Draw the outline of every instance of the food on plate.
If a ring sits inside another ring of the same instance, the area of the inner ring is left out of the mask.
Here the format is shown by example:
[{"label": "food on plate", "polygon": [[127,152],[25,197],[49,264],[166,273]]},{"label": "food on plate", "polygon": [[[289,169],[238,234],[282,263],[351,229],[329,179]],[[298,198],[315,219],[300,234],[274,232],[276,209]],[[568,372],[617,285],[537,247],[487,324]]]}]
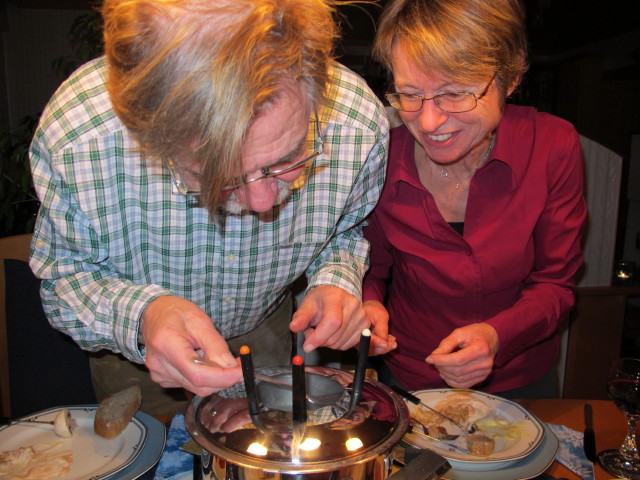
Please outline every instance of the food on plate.
[{"label": "food on plate", "polygon": [[485,457],[506,450],[516,443],[521,438],[523,426],[521,422],[512,422],[497,413],[489,406],[470,392],[461,392],[451,394],[431,407],[432,408],[463,425],[475,424],[476,430],[471,434],[460,432],[458,428],[446,419],[422,406],[412,407],[411,416],[424,427],[426,432],[431,436],[441,440],[448,440],[452,434],[459,435],[457,442],[472,454]]},{"label": "food on plate", "polygon": [[449,439],[450,435],[446,428],[440,425],[432,425],[428,427],[419,422],[418,423],[424,432],[426,434],[437,439],[441,439],[445,440]]},{"label": "food on plate", "polygon": [[466,436],[466,447],[469,452],[474,455],[483,456],[487,456],[491,455],[494,451],[495,447],[495,440],[489,436],[484,433],[479,432],[475,432]]},{"label": "food on plate", "polygon": [[495,447],[494,451],[498,452],[506,450],[519,441],[522,436],[524,426],[523,422],[510,422],[506,419],[497,415],[493,415],[475,422],[479,431],[484,433],[495,440]]},{"label": "food on plate", "polygon": [[37,444],[12,450],[0,451],[0,479],[5,480],[47,480],[62,477],[68,474],[73,460],[73,454],[71,450],[60,450],[60,442],[53,444]]},{"label": "food on plate", "polygon": [[54,430],[55,434],[61,437],[68,438],[72,437],[72,429],[76,427],[75,422],[71,417],[69,410],[66,408],[62,408],[57,414],[54,420]]},{"label": "food on plate", "polygon": [[[492,409],[486,404],[469,393],[462,392],[449,395],[432,407],[437,411],[457,422],[464,425],[475,423],[479,419],[483,418],[492,413]],[[419,406],[412,412],[412,416],[423,425],[429,429],[429,432],[439,430],[442,435],[446,435],[449,428],[453,427],[453,424],[446,419],[424,407]]]},{"label": "food on plate", "polygon": [[435,409],[450,418],[461,424],[470,424],[492,413],[492,409],[482,401],[470,394],[462,392],[449,395],[447,397],[436,404]]},{"label": "food on plate", "polygon": [[117,437],[126,428],[141,405],[141,389],[137,386],[132,386],[114,394],[104,399],[99,403],[94,420],[94,430],[96,434],[109,439]]}]

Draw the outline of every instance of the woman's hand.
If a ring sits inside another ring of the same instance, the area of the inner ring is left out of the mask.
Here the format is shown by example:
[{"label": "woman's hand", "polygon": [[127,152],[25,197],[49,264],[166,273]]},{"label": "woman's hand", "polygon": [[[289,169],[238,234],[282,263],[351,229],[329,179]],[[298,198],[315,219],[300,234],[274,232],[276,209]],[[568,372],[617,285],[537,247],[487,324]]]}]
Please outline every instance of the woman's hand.
[{"label": "woman's hand", "polygon": [[367,301],[363,303],[363,308],[371,324],[372,332],[375,334],[372,336],[369,354],[373,356],[385,354],[397,348],[397,343],[396,338],[388,333],[388,326],[389,316],[387,311],[381,302],[375,301]]},{"label": "woman's hand", "polygon": [[499,342],[497,333],[493,327],[485,323],[477,323],[456,329],[447,337],[441,341],[439,345],[424,361],[435,366],[446,383],[453,388],[469,388],[481,382],[487,378],[493,369],[494,359],[499,347]]}]

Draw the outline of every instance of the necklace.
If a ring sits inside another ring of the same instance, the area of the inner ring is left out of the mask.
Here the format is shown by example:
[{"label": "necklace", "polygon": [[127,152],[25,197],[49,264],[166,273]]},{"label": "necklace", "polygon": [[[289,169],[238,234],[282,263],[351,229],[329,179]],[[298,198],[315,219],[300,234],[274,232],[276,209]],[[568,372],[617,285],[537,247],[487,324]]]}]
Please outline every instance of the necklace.
[{"label": "necklace", "polygon": [[465,176],[461,179],[457,180],[453,179],[445,169],[440,165],[440,170],[443,177],[451,178],[455,182],[455,188],[459,189],[460,185],[470,178],[481,165],[486,161],[492,150],[495,142],[495,132],[491,138],[489,147],[484,155],[473,167],[470,173]]}]

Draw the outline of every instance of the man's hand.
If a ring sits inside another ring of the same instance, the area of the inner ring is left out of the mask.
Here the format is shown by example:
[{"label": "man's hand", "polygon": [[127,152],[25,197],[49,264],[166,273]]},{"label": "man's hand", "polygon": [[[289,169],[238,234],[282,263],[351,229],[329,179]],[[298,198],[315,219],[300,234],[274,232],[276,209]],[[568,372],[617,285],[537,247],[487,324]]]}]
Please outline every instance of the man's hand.
[{"label": "man's hand", "polygon": [[[151,373],[151,379],[165,387],[182,387],[195,394],[205,396],[231,386],[242,379],[242,373],[239,361],[232,356],[225,341],[214,327],[211,319],[198,307],[185,299],[173,296],[162,296],[151,302],[143,313],[141,327],[142,339],[146,348],[146,365]],[[203,357],[219,365],[219,369],[194,364],[191,359],[197,356]]]},{"label": "man's hand", "polygon": [[[291,332],[305,332],[304,352],[309,352],[319,347],[326,347],[339,350],[345,350],[358,344],[362,331],[366,328],[371,328],[372,322],[359,300],[339,287],[327,286],[318,286],[311,290],[305,297],[300,306],[294,314],[290,326]],[[384,337],[378,335],[377,330],[372,337],[370,352],[377,354],[388,349],[386,321],[380,320],[380,327],[383,332]]]},{"label": "man's hand", "polygon": [[429,364],[436,366],[443,380],[450,386],[454,388],[469,388],[485,380],[492,371],[495,356],[499,347],[498,335],[493,327],[485,323],[477,323],[456,329],[447,337],[441,341],[439,345],[425,360]]}]

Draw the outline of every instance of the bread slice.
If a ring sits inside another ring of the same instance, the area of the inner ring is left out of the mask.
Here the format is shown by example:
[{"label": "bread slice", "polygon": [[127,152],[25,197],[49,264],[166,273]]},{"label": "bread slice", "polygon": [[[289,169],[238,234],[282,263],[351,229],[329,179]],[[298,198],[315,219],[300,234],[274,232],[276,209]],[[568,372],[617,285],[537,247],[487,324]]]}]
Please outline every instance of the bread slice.
[{"label": "bread slice", "polygon": [[467,448],[469,452],[475,455],[482,456],[487,456],[491,455],[494,451],[495,447],[495,440],[485,434],[477,432],[473,434],[469,434],[466,438],[467,444]]},{"label": "bread slice", "polygon": [[109,439],[117,437],[127,426],[137,411],[140,407],[142,394],[139,386],[135,386],[129,387],[104,399],[99,403],[94,420],[94,430],[96,434]]}]

